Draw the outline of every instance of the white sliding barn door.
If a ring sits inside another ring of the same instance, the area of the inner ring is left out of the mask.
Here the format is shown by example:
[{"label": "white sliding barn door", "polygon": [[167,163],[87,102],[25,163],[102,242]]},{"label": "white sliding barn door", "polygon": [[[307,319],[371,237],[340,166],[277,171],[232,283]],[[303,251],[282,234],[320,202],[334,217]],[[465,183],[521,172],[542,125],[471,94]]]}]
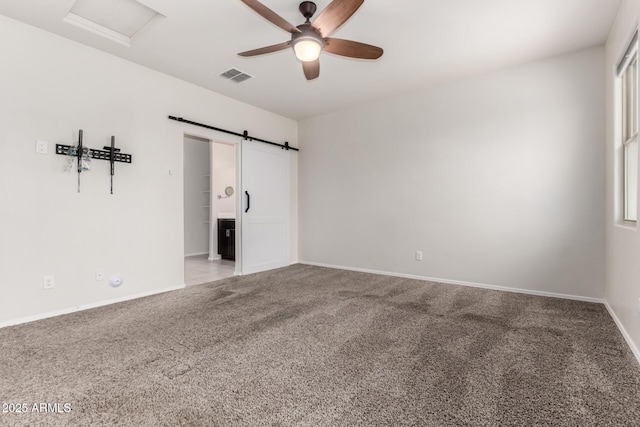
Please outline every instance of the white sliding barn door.
[{"label": "white sliding barn door", "polygon": [[289,191],[290,185],[290,168],[289,151],[276,146],[244,140],[241,149],[241,194],[237,195],[241,198],[241,244],[242,274],[246,274],[288,266],[290,262],[290,199]]}]

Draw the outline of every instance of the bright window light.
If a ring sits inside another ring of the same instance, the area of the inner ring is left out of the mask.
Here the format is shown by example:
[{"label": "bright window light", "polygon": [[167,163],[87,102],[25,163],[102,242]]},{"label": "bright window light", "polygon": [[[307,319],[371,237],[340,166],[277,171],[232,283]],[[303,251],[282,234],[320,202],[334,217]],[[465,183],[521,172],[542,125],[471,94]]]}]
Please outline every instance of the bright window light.
[{"label": "bright window light", "polygon": [[637,221],[638,191],[638,168],[639,156],[638,147],[639,141],[638,110],[638,41],[636,35],[626,52],[618,68],[621,89],[620,98],[622,102],[621,109],[621,119],[619,123],[621,130],[623,149],[623,217],[624,221]]}]

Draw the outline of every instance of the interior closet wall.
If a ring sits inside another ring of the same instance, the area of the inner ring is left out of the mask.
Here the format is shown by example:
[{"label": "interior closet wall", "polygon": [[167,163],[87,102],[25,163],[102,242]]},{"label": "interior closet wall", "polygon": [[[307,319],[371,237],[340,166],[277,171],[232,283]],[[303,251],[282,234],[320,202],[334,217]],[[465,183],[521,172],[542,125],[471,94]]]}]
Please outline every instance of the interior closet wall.
[{"label": "interior closet wall", "polygon": [[[236,180],[235,155],[235,146],[219,143],[212,143],[212,154],[213,194],[214,196],[214,218],[219,213],[226,213],[235,214],[236,208],[236,197],[237,193]],[[234,190],[234,194],[230,197],[226,197],[224,189],[230,185]],[[218,195],[222,196],[219,200]]]},{"label": "interior closet wall", "polygon": [[184,137],[184,228],[185,232],[184,243],[185,256],[208,254],[209,250],[210,172],[210,152],[211,146],[210,141],[193,137]]},{"label": "interior closet wall", "polygon": [[[212,213],[213,226],[211,229],[212,234],[210,242],[211,246],[210,259],[219,259],[220,255],[218,256],[217,219],[221,214],[226,218],[235,218],[237,189],[236,184],[236,174],[235,145],[213,142],[211,145],[212,203],[211,207]],[[230,196],[225,195],[225,189],[229,186],[233,188],[234,194]]]}]

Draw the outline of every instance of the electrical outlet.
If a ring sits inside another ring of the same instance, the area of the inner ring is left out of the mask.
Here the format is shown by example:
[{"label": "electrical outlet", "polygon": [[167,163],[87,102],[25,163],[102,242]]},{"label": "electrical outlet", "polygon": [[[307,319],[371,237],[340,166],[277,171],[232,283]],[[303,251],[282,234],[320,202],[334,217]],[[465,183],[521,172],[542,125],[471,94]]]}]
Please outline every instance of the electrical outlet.
[{"label": "electrical outlet", "polygon": [[40,140],[36,140],[36,153],[43,154],[47,154],[48,152],[48,142],[46,141]]},{"label": "electrical outlet", "polygon": [[95,280],[99,281],[104,280],[105,276],[104,270],[100,269],[99,268],[96,272]]},{"label": "electrical outlet", "polygon": [[43,279],[43,289],[49,289],[53,288],[55,284],[54,280],[54,276],[50,275],[45,275]]},{"label": "electrical outlet", "polygon": [[423,252],[421,251],[416,251],[415,253],[415,257],[416,261],[422,261],[423,259]]}]

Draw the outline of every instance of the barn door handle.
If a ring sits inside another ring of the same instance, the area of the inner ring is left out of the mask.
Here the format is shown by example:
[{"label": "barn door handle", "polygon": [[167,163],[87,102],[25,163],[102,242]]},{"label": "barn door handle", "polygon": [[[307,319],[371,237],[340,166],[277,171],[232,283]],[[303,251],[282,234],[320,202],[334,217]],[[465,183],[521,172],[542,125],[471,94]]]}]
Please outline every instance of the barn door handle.
[{"label": "barn door handle", "polygon": [[245,193],[247,197],[247,206],[245,210],[245,214],[246,213],[249,211],[250,207],[250,195],[247,190],[246,192],[245,190]]}]

